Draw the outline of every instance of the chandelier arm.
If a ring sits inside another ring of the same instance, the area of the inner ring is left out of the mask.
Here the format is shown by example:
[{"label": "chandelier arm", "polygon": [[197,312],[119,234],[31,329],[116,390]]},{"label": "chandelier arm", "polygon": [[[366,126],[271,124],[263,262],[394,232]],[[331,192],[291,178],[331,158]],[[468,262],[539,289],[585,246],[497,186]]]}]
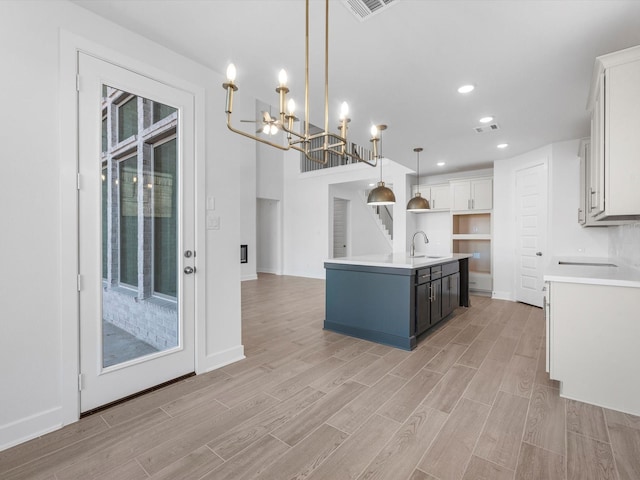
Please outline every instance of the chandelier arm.
[{"label": "chandelier arm", "polygon": [[376,167],[377,165],[377,158],[373,159],[374,160],[369,159],[365,159],[356,154],[353,154],[345,151],[344,154],[345,155],[353,159],[354,159],[359,163],[363,163],[367,165],[372,167]]},{"label": "chandelier arm", "polygon": [[304,136],[308,139],[309,133],[309,0],[306,0],[305,34],[305,119]]},{"label": "chandelier arm", "polygon": [[228,129],[235,133],[239,134],[246,137],[279,149],[285,151],[289,150],[291,147],[291,145],[284,146],[279,144],[274,143],[251,134],[233,127],[231,124],[230,113],[227,116],[227,125]]},{"label": "chandelier arm", "polygon": [[324,113],[324,131],[329,133],[329,115],[328,100],[329,96],[328,89],[329,89],[328,82],[328,68],[329,46],[329,0],[325,0],[326,5],[325,10],[325,63],[324,68],[325,72],[325,76],[324,80],[325,84]]}]

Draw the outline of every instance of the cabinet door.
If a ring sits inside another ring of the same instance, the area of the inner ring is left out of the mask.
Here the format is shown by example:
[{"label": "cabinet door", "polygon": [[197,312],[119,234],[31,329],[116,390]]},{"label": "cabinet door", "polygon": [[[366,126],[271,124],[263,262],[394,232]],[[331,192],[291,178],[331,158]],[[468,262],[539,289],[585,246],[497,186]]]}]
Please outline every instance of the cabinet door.
[{"label": "cabinet door", "polygon": [[442,185],[435,185],[431,187],[430,192],[431,195],[430,202],[431,209],[436,210],[448,210],[451,208],[450,195],[450,188],[448,184]]},{"label": "cabinet door", "polygon": [[442,318],[442,279],[438,279],[431,282],[431,307],[430,305],[431,318],[430,325],[434,325],[439,322]]},{"label": "cabinet door", "polygon": [[478,180],[472,180],[470,185],[471,189],[471,209],[478,210],[488,210],[492,209],[492,200],[493,196],[492,179],[480,179]]},{"label": "cabinet door", "polygon": [[468,180],[463,182],[452,182],[450,185],[451,202],[452,210],[467,210],[471,209],[470,183]]},{"label": "cabinet door", "polygon": [[456,273],[449,276],[449,299],[451,311],[455,310],[460,304],[460,273]]},{"label": "cabinet door", "polygon": [[421,196],[431,203],[431,189],[429,186],[423,185],[414,185],[412,188],[412,197],[415,196],[416,192],[420,192]]},{"label": "cabinet door", "polygon": [[595,99],[591,122],[592,133],[590,154],[591,154],[589,174],[589,186],[587,194],[587,200],[588,214],[591,216],[596,216],[604,210],[603,194],[604,186],[604,122],[605,118],[604,101],[604,90],[605,78],[603,74],[600,79]]},{"label": "cabinet door", "polygon": [[451,283],[451,274],[442,278],[442,301],[441,310],[442,318],[444,318],[451,313],[453,309],[450,301]]},{"label": "cabinet door", "polygon": [[640,195],[637,190],[640,179],[640,58],[639,60],[609,67],[605,73],[604,112],[604,178],[600,181],[602,192],[602,209],[606,215],[631,216],[640,214]]},{"label": "cabinet door", "polygon": [[430,327],[430,283],[425,283],[416,286],[416,324],[415,329],[416,337]]},{"label": "cabinet door", "polygon": [[589,162],[588,158],[590,143],[588,140],[580,144],[580,157],[579,174],[580,178],[579,185],[579,198],[578,221],[580,225],[586,225],[587,214],[586,210],[587,206],[587,189],[588,179],[587,170]]}]

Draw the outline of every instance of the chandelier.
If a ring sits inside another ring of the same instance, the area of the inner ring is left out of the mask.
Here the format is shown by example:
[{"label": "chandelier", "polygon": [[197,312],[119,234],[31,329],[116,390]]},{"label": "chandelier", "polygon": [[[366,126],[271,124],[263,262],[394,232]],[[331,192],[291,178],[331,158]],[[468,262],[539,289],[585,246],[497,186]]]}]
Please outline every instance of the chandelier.
[{"label": "chandelier", "polygon": [[305,73],[304,124],[303,131],[299,132],[294,129],[294,122],[299,119],[295,116],[295,103],[293,99],[287,100],[288,89],[287,84],[287,75],[285,70],[281,70],[279,74],[279,86],[275,89],[279,96],[279,114],[273,126],[282,129],[286,135],[286,143],[276,143],[236,128],[232,125],[233,97],[239,86],[235,85],[236,71],[235,64],[230,64],[227,69],[227,80],[222,86],[227,91],[225,112],[227,116],[227,127],[233,132],[282,150],[288,150],[292,149],[301,152],[309,160],[325,165],[329,162],[330,153],[348,157],[375,167],[379,158],[378,151],[379,133],[377,127],[371,126],[371,134],[372,150],[368,152],[365,159],[354,148],[349,152],[347,138],[348,125],[350,121],[347,102],[343,102],[341,106],[339,133],[331,133],[329,129],[328,96],[328,78],[329,0],[325,0],[325,44],[324,85],[325,89],[324,108],[324,128],[321,132],[310,134],[309,128],[309,0],[306,1],[305,40]]}]

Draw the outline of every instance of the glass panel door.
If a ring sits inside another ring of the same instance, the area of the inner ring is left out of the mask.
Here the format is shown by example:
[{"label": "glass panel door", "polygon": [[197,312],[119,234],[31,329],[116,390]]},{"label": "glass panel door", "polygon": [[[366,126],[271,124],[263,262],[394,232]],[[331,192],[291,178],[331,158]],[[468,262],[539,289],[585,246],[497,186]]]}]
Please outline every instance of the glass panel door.
[{"label": "glass panel door", "polygon": [[78,93],[78,162],[79,188],[78,193],[80,350],[81,390],[80,395],[81,411],[85,412],[189,373],[195,371],[195,192],[194,169],[195,147],[195,114],[193,94],[80,52],[79,57],[80,89]]}]

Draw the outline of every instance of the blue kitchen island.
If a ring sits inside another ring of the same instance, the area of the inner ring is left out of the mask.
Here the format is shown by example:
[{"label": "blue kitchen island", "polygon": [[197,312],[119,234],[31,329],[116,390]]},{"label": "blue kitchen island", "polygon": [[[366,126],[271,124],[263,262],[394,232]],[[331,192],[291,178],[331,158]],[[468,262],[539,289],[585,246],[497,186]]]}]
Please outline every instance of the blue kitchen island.
[{"label": "blue kitchen island", "polygon": [[471,254],[453,254],[442,256],[411,257],[406,254],[382,254],[351,257],[326,260],[324,264],[326,272],[326,313],[324,329],[407,350],[415,348],[418,336],[430,330],[447,317],[459,306],[469,307],[468,259]]}]

